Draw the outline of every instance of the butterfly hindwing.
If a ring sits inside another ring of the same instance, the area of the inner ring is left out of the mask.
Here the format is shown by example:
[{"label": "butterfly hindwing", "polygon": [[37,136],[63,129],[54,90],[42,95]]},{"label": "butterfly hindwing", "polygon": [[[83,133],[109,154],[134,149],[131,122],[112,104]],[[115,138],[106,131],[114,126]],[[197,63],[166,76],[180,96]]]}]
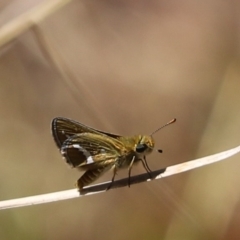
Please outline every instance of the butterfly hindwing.
[{"label": "butterfly hindwing", "polygon": [[94,133],[86,132],[84,133],[76,134],[66,140],[63,144],[61,148],[61,153],[65,158],[68,164],[74,167],[82,168],[83,169],[87,167],[93,169],[101,166],[102,165],[107,165],[113,162],[119,157],[123,155],[123,151],[127,151],[122,143],[116,139],[108,137],[104,135],[99,135]]}]

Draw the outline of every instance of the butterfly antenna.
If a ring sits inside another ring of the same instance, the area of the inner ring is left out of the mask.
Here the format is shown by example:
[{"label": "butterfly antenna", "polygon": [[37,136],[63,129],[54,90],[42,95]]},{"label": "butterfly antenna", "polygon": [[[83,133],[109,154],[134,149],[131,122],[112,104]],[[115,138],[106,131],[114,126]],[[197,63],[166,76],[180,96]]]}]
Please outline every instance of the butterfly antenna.
[{"label": "butterfly antenna", "polygon": [[151,136],[157,132],[161,129],[175,122],[176,122],[176,118],[173,119],[161,127],[154,131],[151,135]]}]

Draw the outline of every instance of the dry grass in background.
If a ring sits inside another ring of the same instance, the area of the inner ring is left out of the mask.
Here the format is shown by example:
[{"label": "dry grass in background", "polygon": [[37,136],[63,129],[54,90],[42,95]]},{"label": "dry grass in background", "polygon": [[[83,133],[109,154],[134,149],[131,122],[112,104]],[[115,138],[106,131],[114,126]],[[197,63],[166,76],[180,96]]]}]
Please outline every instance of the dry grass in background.
[{"label": "dry grass in background", "polygon": [[[178,120],[176,124],[158,133],[155,137],[157,147],[163,149],[163,154],[153,154],[147,159],[152,170],[157,169],[221,151],[239,145],[240,127],[239,102],[240,98],[239,27],[239,3],[235,1],[220,2],[216,0],[206,2],[142,1],[114,1],[73,1],[45,17],[32,28],[26,28],[22,34],[17,34],[11,42],[3,43],[1,37],[0,80],[1,78],[0,99],[1,116],[0,121],[1,144],[0,155],[1,162],[0,187],[1,200],[49,192],[71,188],[80,173],[68,168],[62,159],[50,135],[50,123],[52,118],[59,116],[71,118],[96,128],[125,135],[147,134],[175,116]],[[230,160],[169,178],[147,184],[142,184],[100,195],[74,200],[1,212],[0,223],[0,239],[7,239],[139,239],[238,239],[239,231],[239,155]],[[1,1],[0,32],[12,20],[34,8],[38,10],[40,1]],[[53,61],[43,53],[36,34],[38,29],[54,52],[55,58],[61,61],[60,67],[54,69]],[[67,86],[69,74],[76,79],[75,86]],[[144,171],[140,165],[132,170],[135,175]],[[62,62],[69,73],[64,77],[61,72],[63,68]],[[110,180],[111,173],[102,177],[100,181]],[[127,175],[124,171],[119,173],[118,179]]]}]

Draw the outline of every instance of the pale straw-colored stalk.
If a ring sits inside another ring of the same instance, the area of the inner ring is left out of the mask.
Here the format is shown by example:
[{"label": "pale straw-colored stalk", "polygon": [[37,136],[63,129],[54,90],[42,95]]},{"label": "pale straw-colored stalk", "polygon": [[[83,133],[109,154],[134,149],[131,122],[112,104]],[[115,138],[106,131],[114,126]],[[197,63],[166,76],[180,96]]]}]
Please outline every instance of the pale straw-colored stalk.
[{"label": "pale straw-colored stalk", "polygon": [[[14,208],[51,202],[70,199],[74,198],[87,196],[95,194],[101,193],[112,190],[116,188],[124,187],[128,186],[128,177],[114,182],[109,190],[106,190],[110,183],[111,182],[106,182],[99,184],[93,185],[85,188],[80,192],[76,189],[40,195],[22,198],[3,201],[0,202],[0,210],[11,208]],[[137,175],[130,178],[131,185],[139,183],[152,181],[158,179],[176,174],[187,171],[226,159],[240,152],[240,146],[238,146],[229,150],[205,157],[190,161],[182,163],[159,170],[151,172],[151,179],[149,178],[149,174],[145,173],[146,174]]]}]

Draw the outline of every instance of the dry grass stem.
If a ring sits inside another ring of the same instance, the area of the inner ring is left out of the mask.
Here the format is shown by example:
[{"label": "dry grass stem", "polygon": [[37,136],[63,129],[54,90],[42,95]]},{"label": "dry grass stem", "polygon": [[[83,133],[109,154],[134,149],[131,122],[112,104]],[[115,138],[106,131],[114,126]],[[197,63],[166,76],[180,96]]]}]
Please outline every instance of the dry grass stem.
[{"label": "dry grass stem", "polygon": [[[80,193],[77,189],[75,189],[64,191],[47,194],[17,199],[2,201],[0,203],[0,210],[11,208],[15,208],[20,207],[45,203],[69,199],[78,197],[82,197],[94,194],[105,192],[110,183],[109,181],[104,183],[98,184],[84,188]],[[149,175],[147,173],[131,177],[131,185],[138,183],[150,181],[169,176],[197,168],[206,165],[226,159],[240,152],[240,146],[223,152],[202,158],[186,162],[165,168],[160,170],[154,171],[151,174],[153,179],[149,179]],[[112,185],[110,190],[117,188],[124,187],[128,186],[128,177],[114,182]]]},{"label": "dry grass stem", "polygon": [[72,0],[52,0],[50,1],[46,1],[38,5],[27,12],[15,18],[0,28],[0,47],[1,47],[13,40],[26,31],[32,27],[32,26],[37,24],[48,16],[50,15],[71,1]]}]

